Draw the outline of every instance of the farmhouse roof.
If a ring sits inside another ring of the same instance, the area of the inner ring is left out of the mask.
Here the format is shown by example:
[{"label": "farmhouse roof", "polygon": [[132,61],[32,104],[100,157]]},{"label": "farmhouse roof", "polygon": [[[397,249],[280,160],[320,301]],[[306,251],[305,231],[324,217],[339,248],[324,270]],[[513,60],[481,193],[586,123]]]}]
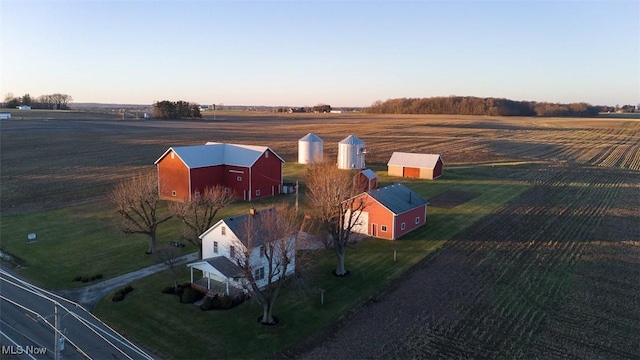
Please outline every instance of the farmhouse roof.
[{"label": "farmhouse roof", "polygon": [[264,243],[264,231],[260,231],[261,223],[263,218],[262,214],[268,211],[276,211],[275,208],[268,208],[259,210],[252,209],[252,213],[248,213],[237,216],[229,217],[221,220],[199,236],[202,239],[213,229],[224,224],[235,237],[247,247],[249,245],[247,237],[247,234],[251,228],[250,232],[252,236],[250,245],[253,248],[260,246]]},{"label": "farmhouse roof", "polygon": [[419,168],[428,168],[430,169],[435,168],[437,161],[441,158],[439,154],[408,153],[404,152],[394,152],[391,157],[387,165],[390,166],[399,166]]},{"label": "farmhouse roof", "polygon": [[427,201],[404,185],[398,183],[396,184],[377,189],[371,190],[368,194],[375,200],[395,214],[399,214],[428,204],[428,201]]},{"label": "farmhouse roof", "polygon": [[283,159],[269,147],[211,142],[207,142],[205,145],[185,146],[170,147],[154,164],[156,164],[170,152],[172,151],[190,168],[196,168],[220,165],[232,165],[246,167],[251,167],[266,151],[270,151],[284,163]]}]

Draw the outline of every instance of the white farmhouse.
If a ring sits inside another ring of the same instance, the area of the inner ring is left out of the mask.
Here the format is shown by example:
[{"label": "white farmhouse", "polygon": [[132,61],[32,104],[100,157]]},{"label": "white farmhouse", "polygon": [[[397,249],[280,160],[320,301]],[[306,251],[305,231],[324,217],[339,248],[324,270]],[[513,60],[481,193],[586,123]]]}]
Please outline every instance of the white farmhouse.
[{"label": "white farmhouse", "polygon": [[[249,285],[243,270],[238,264],[242,262],[244,254],[250,254],[249,259],[250,266],[257,286],[262,288],[268,284],[268,275],[269,263],[264,254],[264,240],[261,235],[261,231],[249,231],[250,228],[259,228],[265,212],[276,211],[275,209],[256,210],[252,208],[248,214],[222,219],[198,237],[202,240],[202,260],[187,265],[191,272],[191,282],[196,285],[195,287],[203,291],[212,291],[215,287],[222,288],[227,295],[235,290],[248,289]],[[284,239],[277,241],[278,246],[286,246],[290,259],[285,276],[292,274],[295,270],[295,258],[296,236],[292,235],[288,240]],[[194,283],[194,269],[201,270],[203,277]],[[282,260],[277,258],[271,259],[272,269],[278,267]],[[278,274],[272,281],[278,280]],[[246,236],[249,232],[252,236]]]}]

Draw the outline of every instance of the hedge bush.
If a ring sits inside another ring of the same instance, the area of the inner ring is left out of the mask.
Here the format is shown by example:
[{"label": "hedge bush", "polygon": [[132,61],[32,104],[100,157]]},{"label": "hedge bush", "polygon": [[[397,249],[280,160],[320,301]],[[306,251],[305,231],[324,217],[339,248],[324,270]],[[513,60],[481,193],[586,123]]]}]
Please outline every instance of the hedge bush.
[{"label": "hedge bush", "polygon": [[[202,298],[203,294],[189,287],[184,289],[180,299],[181,303],[193,303]],[[202,296],[199,295],[201,294]]]},{"label": "hedge bush", "polygon": [[127,285],[127,286],[119,290],[113,295],[112,300],[114,302],[118,302],[124,300],[124,299],[126,295],[127,294],[133,290],[133,288],[129,285]]},{"label": "hedge bush", "polygon": [[237,295],[232,297],[225,295],[220,296],[216,294],[212,297],[205,297],[200,307],[202,311],[213,310],[221,310],[230,309],[234,307],[243,303],[247,298],[245,295]]}]

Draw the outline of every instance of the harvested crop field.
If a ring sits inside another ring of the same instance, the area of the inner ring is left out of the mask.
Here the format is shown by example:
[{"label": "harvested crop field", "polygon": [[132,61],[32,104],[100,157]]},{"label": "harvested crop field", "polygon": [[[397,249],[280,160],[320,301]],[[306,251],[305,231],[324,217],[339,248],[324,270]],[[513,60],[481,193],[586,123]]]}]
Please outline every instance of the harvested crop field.
[{"label": "harvested crop field", "polygon": [[289,162],[297,161],[297,141],[310,131],[324,139],[325,157],[337,157],[337,143],[350,134],[356,135],[367,144],[367,163],[384,166],[393,151],[440,153],[446,166],[456,163],[500,162],[513,160],[528,161],[563,162],[610,168],[640,170],[640,122],[611,119],[578,119],[447,116],[408,116],[349,114],[256,114],[245,112],[208,117],[195,121],[120,120],[115,116],[98,115],[69,112],[33,111],[0,123],[1,199],[0,207],[4,214],[21,213],[60,207],[73,203],[99,199],[118,181],[142,170],[154,169],[153,162],[170,146],[200,144],[213,141],[269,146]]},{"label": "harvested crop field", "polygon": [[[488,183],[503,181],[531,186],[516,198],[451,238],[442,250],[417,265],[399,281],[338,324],[282,354],[307,358],[637,358],[640,351],[640,124],[639,120],[478,117],[454,116],[383,116],[322,114],[260,115],[229,114],[197,121],[141,121],[72,117],[14,119],[0,122],[1,166],[0,180],[2,216],[65,206],[79,202],[101,199],[115,182],[141,170],[153,169],[153,162],[170,146],[219,141],[269,146],[291,163],[297,160],[297,140],[312,131],[325,140],[325,157],[336,157],[338,142],[351,133],[367,143],[367,161],[383,173],[392,151],[441,153],[445,164],[443,177],[433,182],[445,184],[451,179],[471,179]],[[450,209],[471,200],[472,191],[436,195],[431,198],[432,206]]]}]

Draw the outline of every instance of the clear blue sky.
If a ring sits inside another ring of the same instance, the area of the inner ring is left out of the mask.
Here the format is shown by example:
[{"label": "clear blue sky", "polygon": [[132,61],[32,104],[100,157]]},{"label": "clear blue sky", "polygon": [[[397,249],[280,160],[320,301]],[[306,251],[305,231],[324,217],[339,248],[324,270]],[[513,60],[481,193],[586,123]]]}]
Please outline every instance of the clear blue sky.
[{"label": "clear blue sky", "polygon": [[640,1],[369,1],[168,1],[66,1],[0,0],[0,91],[3,97],[10,92],[17,96],[62,93],[71,95],[75,102],[148,104],[162,100],[185,100],[202,104],[303,106],[324,103],[334,106],[367,106],[377,100],[402,97],[473,96],[568,103],[585,101],[593,105],[640,104]]}]

